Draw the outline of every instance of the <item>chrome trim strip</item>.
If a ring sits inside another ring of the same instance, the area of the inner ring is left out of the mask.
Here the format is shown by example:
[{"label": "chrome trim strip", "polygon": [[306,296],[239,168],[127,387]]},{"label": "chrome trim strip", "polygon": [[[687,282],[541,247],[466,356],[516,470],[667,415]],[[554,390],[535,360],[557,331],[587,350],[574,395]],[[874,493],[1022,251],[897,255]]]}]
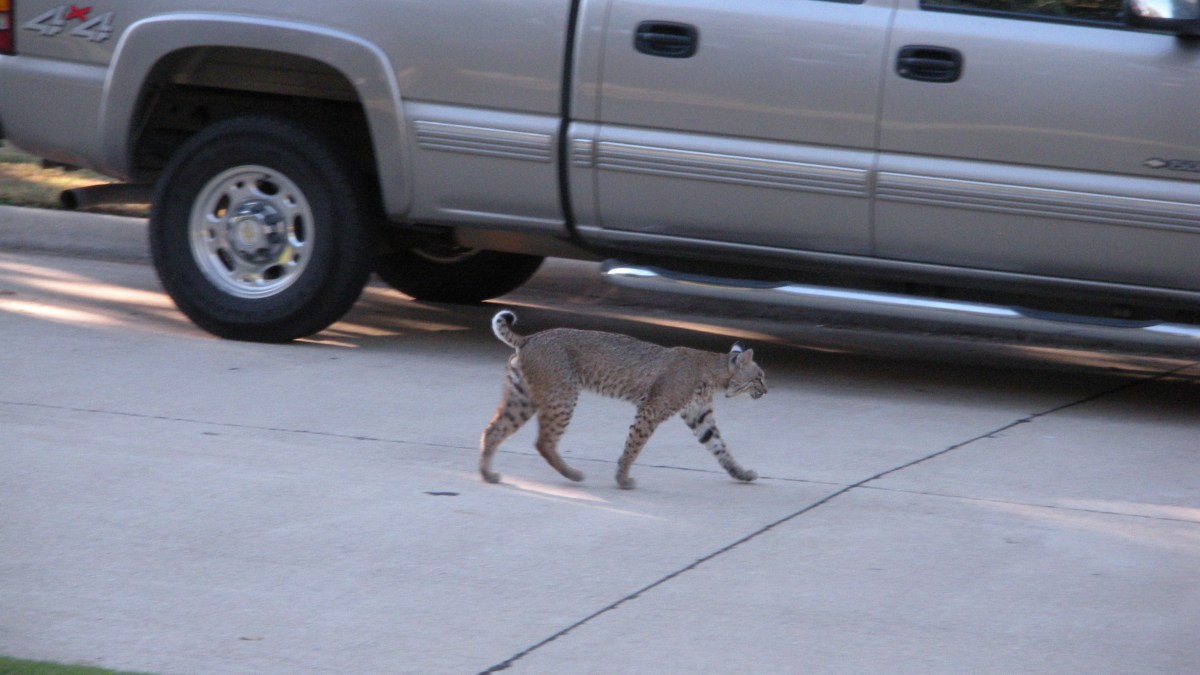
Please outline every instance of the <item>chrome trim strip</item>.
[{"label": "chrome trim strip", "polygon": [[548,134],[524,132],[485,127],[420,120],[413,122],[417,144],[423,149],[497,157],[540,162],[551,162],[553,158],[553,137]]},{"label": "chrome trim strip", "polygon": [[1172,202],[1057,189],[1042,188],[880,171],[877,180],[877,195],[882,200],[1019,215],[1040,216],[1106,224],[1162,229],[1195,233],[1200,230],[1200,203]]},{"label": "chrome trim strip", "polygon": [[863,197],[867,196],[868,170],[856,168],[675,149],[606,141],[596,142],[595,161],[598,168],[616,171],[655,175],[776,189],[784,189]]},{"label": "chrome trim strip", "polygon": [[595,144],[591,139],[583,138],[576,138],[571,140],[571,147],[570,160],[572,165],[583,168],[590,168],[594,166],[595,162]]}]

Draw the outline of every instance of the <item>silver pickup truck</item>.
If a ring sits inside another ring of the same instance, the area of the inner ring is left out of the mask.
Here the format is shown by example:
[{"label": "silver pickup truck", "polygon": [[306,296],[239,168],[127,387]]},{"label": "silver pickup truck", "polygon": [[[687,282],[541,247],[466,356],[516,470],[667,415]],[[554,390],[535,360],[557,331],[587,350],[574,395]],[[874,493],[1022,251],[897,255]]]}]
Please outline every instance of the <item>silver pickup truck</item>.
[{"label": "silver pickup truck", "polygon": [[1195,0],[523,0],[451,3],[439,0],[223,1],[0,0],[0,131],[13,144],[55,162],[90,167],[152,192],[151,251],[164,288],[191,319],[214,334],[237,339],[280,342],[322,330],[352,306],[372,270],[404,293],[425,300],[471,302],[502,295],[529,279],[545,256],[619,260],[673,274],[765,282],[785,280],[832,287],[995,302],[1084,315],[1195,321],[1200,312],[1200,11]]}]

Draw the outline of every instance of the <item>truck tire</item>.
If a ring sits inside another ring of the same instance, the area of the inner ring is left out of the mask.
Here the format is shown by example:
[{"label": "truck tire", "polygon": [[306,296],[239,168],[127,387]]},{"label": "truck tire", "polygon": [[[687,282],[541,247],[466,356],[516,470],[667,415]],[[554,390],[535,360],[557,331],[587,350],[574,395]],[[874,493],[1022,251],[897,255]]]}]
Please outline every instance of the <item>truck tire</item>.
[{"label": "truck tire", "polygon": [[465,248],[450,244],[431,240],[406,246],[395,246],[375,257],[375,271],[388,285],[417,300],[466,304],[472,304],[504,295],[514,290],[534,275],[544,259],[537,256]]},{"label": "truck tire", "polygon": [[199,326],[220,337],[257,342],[283,342],[317,333],[342,317],[359,297],[370,273],[372,223],[376,217],[364,183],[348,161],[324,138],[305,126],[281,118],[253,116],[220,121],[194,135],[174,155],[157,182],[150,215],[150,245],[154,265],[163,286],[182,312]]}]

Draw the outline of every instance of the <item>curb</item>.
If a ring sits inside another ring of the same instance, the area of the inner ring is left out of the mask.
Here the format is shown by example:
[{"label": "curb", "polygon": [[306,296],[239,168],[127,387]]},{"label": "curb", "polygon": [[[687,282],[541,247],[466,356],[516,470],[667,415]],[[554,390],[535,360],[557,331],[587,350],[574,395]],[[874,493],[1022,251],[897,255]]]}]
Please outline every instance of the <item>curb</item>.
[{"label": "curb", "polygon": [[9,252],[32,251],[76,257],[85,257],[119,261],[144,263],[150,260],[147,237],[147,219],[91,213],[8,206],[0,206],[0,249]]}]

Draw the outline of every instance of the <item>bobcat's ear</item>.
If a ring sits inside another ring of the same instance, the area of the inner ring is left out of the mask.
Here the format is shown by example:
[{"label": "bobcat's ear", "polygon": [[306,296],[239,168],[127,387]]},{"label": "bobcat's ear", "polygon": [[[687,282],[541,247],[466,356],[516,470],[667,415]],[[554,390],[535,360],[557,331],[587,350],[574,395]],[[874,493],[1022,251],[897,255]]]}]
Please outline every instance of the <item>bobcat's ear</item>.
[{"label": "bobcat's ear", "polygon": [[753,349],[746,350],[742,342],[738,341],[732,347],[729,354],[729,363],[731,369],[744,365],[753,359]]}]

